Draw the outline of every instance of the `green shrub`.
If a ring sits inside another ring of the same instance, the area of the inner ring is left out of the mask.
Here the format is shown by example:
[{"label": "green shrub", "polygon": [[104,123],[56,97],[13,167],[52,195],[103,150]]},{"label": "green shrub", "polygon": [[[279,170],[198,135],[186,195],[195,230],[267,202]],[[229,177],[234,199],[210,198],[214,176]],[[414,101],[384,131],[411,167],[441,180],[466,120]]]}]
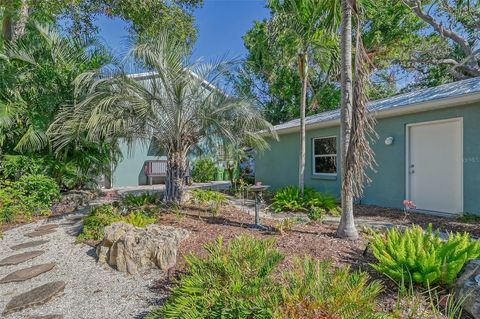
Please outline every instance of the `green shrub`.
[{"label": "green shrub", "polygon": [[42,210],[49,209],[52,205],[54,203],[60,199],[60,190],[56,182],[51,178],[47,176],[34,174],[35,175],[25,175],[20,178],[19,181],[13,184],[13,187],[26,194],[28,202],[29,207],[34,210]]},{"label": "green shrub", "polygon": [[125,206],[130,207],[140,207],[150,205],[155,205],[158,199],[155,193],[148,193],[139,194],[141,195],[127,194],[123,201],[122,201]]},{"label": "green shrub", "polygon": [[49,215],[51,212],[50,208],[60,197],[60,191],[58,186],[52,178],[42,175],[24,175],[16,182],[4,181],[0,186],[0,222],[6,222],[10,223],[16,221],[20,218],[29,219],[35,214],[40,214]]},{"label": "green shrub", "polygon": [[145,227],[145,226],[156,222],[156,218],[147,212],[141,209],[131,212],[126,215],[122,215],[120,209],[121,209],[118,205],[110,204],[106,204],[92,210],[92,211],[88,216],[84,218],[82,231],[77,238],[80,240],[101,240],[104,236],[104,228],[115,222],[122,221],[133,225],[137,227]]},{"label": "green shrub", "polygon": [[432,231],[431,226],[425,231],[419,226],[413,226],[402,231],[396,228],[389,229],[386,234],[372,233],[370,237],[374,255],[378,262],[372,265],[375,269],[396,281],[401,282],[409,278],[414,282],[427,287],[435,284],[448,285],[454,281],[466,262],[480,257],[480,242],[471,239],[469,233],[449,233],[449,240],[442,240],[437,232]]},{"label": "green shrub", "polygon": [[0,189],[0,222],[11,223],[16,221],[19,217],[24,216],[28,218],[30,215],[27,206],[21,198],[25,198],[25,194],[19,190],[11,187],[4,187]]},{"label": "green shrub", "polygon": [[192,178],[194,182],[198,182],[202,183],[209,182],[215,180],[215,176],[217,169],[215,164],[214,161],[208,158],[203,158],[205,159],[200,159],[195,162],[192,171]]},{"label": "green shrub", "polygon": [[333,215],[337,215],[340,210],[338,206],[338,202],[336,198],[330,195],[318,192],[312,188],[308,187],[305,188],[303,197],[301,196],[301,192],[299,188],[295,186],[289,186],[278,189],[273,198],[273,202],[272,206],[275,212],[289,211],[292,212],[307,212],[313,211],[311,215],[315,217],[319,215],[319,211],[316,209],[322,209]]},{"label": "green shrub", "polygon": [[282,295],[282,300],[279,313],[274,317],[279,318],[343,318],[347,319],[356,318],[384,318],[386,314],[376,313],[376,300],[382,290],[381,281],[373,281],[369,283],[369,276],[363,272],[355,272],[351,273],[349,267],[344,267],[333,269],[331,262],[325,261],[316,261],[309,257],[302,259],[296,259],[294,270],[284,274],[285,282]]},{"label": "green shrub", "polygon": [[1,175],[7,179],[14,181],[25,175],[40,174],[44,171],[44,162],[42,159],[21,155],[5,155],[1,162],[0,169]]},{"label": "green shrub", "polygon": [[106,204],[93,209],[92,211],[88,216],[84,218],[83,223],[83,228],[77,239],[81,240],[86,240],[90,239],[95,240],[99,240],[103,239],[104,235],[104,228],[109,225],[116,221],[120,221],[122,217],[118,210],[118,208],[111,204]]}]

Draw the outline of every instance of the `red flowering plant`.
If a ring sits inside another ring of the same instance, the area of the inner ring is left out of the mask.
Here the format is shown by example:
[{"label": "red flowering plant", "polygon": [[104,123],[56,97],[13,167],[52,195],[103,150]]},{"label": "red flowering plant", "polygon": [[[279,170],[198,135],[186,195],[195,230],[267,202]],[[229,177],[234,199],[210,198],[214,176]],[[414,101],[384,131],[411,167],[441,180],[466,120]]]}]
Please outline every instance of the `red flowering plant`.
[{"label": "red flowering plant", "polygon": [[411,209],[415,209],[417,208],[416,204],[413,203],[413,201],[405,199],[403,202],[404,207],[404,211],[405,215],[404,217],[406,220],[409,210]]}]

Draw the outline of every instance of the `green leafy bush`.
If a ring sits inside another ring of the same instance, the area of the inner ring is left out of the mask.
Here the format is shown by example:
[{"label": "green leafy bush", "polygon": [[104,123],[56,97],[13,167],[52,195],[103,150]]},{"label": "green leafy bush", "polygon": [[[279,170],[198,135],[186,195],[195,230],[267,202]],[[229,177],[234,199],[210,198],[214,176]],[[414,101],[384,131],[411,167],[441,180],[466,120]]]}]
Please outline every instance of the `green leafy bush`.
[{"label": "green leafy bush", "polygon": [[139,207],[151,205],[155,205],[158,199],[155,193],[148,193],[143,193],[139,195],[129,194],[127,194],[123,201],[122,201],[125,206],[130,207]]},{"label": "green leafy bush", "polygon": [[202,183],[209,182],[215,180],[215,176],[217,169],[215,164],[214,161],[208,158],[203,158],[205,159],[200,159],[195,162],[192,171],[192,178],[194,182],[198,182]]},{"label": "green leafy bush", "polygon": [[347,319],[356,318],[372,319],[377,318],[384,318],[386,314],[376,313],[376,300],[382,290],[381,281],[373,281],[369,283],[369,277],[367,273],[361,272],[355,272],[351,273],[349,267],[333,268],[331,262],[313,260],[310,256],[303,259],[296,259],[294,270],[284,274],[285,282],[282,295],[282,300],[279,313],[276,318],[343,318]]},{"label": "green leafy bush", "polygon": [[40,174],[43,172],[44,163],[42,159],[21,155],[5,155],[2,160],[0,167],[0,171],[4,178],[12,180],[12,181],[17,180],[21,177],[25,175]]},{"label": "green leafy bush", "polygon": [[115,222],[122,221],[133,225],[137,227],[145,227],[145,226],[156,222],[156,218],[149,213],[143,210],[137,210],[124,215],[123,216],[118,205],[106,204],[92,210],[92,212],[84,219],[82,232],[78,236],[78,240],[101,240],[104,236],[104,228]]},{"label": "green leafy bush", "polygon": [[305,188],[303,198],[299,188],[295,186],[289,186],[278,189],[273,198],[273,202],[272,206],[275,212],[289,211],[292,212],[308,212],[312,211],[312,217],[319,217],[321,212],[317,210],[322,208],[326,212],[333,215],[338,215],[340,211],[337,199],[333,196],[315,191],[313,188],[307,187]]},{"label": "green leafy bush", "polygon": [[60,190],[56,182],[51,178],[47,176],[38,174],[31,175],[25,175],[20,178],[19,181],[13,184],[13,187],[19,190],[25,194],[28,198],[29,202],[29,206],[34,209],[38,209],[41,210],[50,208],[52,204],[60,199]]},{"label": "green leafy bush", "polygon": [[281,261],[283,257],[273,246],[274,242],[270,240],[257,240],[245,236],[231,241],[225,246],[221,239],[204,246],[209,253],[206,258],[191,255],[186,258],[189,268],[188,273],[181,276],[179,285],[174,289],[172,294],[163,307],[150,315],[149,319],[158,318],[171,319],[194,318],[198,319],[207,318],[272,318],[274,305],[279,294],[271,275]]},{"label": "green leafy bush", "polygon": [[86,240],[90,239],[95,240],[101,240],[104,236],[104,228],[114,222],[121,220],[121,215],[118,210],[118,208],[111,204],[106,204],[93,209],[92,211],[88,216],[84,218],[83,223],[83,228],[81,232],[78,237],[79,240]]},{"label": "green leafy bush", "polygon": [[19,190],[11,187],[4,187],[0,189],[0,222],[11,223],[16,221],[19,217],[27,215],[27,219],[30,215],[27,206],[22,199],[25,197],[25,194]]},{"label": "green leafy bush", "polygon": [[319,262],[307,257],[296,262],[294,270],[290,272],[279,273],[278,268],[284,256],[274,247],[274,241],[257,239],[246,235],[232,240],[225,246],[221,238],[213,243],[206,245],[208,256],[204,258],[190,255],[186,258],[189,268],[188,272],[181,276],[177,286],[173,289],[172,294],[162,307],[149,314],[148,319],[216,318],[246,319],[250,318],[281,319],[328,318],[350,319],[355,318],[371,319],[386,317],[375,310],[376,299],[382,289],[380,283],[376,281],[369,283],[369,276],[362,272],[350,273],[349,268],[333,269],[330,262]]},{"label": "green leafy bush", "polygon": [[58,186],[52,178],[42,175],[23,175],[18,182],[3,181],[0,187],[0,222],[14,222],[21,218],[28,220],[35,214],[49,215],[51,212],[50,208],[60,197],[60,191]]},{"label": "green leafy bush", "polygon": [[471,239],[469,233],[449,233],[449,240],[442,240],[438,232],[433,232],[431,226],[425,231],[419,226],[413,226],[402,231],[394,227],[384,234],[371,232],[370,239],[374,255],[378,262],[372,265],[375,269],[396,281],[401,282],[409,279],[426,287],[436,284],[449,285],[454,281],[466,262],[480,257],[480,242]]}]

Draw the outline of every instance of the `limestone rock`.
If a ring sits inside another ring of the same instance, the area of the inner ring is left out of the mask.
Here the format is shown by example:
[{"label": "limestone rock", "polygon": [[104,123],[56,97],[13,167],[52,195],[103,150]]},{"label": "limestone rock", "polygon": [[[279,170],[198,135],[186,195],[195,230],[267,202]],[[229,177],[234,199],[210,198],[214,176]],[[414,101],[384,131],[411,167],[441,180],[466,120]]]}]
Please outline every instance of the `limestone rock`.
[{"label": "limestone rock", "polygon": [[465,301],[463,305],[463,309],[470,314],[476,319],[480,319],[480,258],[475,260],[471,261],[465,265],[463,270],[456,282],[456,290],[457,298],[461,300],[461,299],[465,298]]},{"label": "limestone rock", "polygon": [[177,248],[178,244],[189,235],[187,230],[169,226],[149,225],[144,228],[138,228],[132,225],[122,222],[116,222],[105,228],[105,235],[103,241],[97,248],[98,262],[101,264],[107,264],[122,272],[126,272],[133,275],[142,269],[157,267],[165,271],[174,266],[176,262]]},{"label": "limestone rock", "polygon": [[42,285],[31,290],[16,296],[7,304],[3,312],[3,315],[7,315],[28,308],[45,304],[47,302],[58,294],[63,291],[65,287],[65,283],[62,281],[57,281]]}]

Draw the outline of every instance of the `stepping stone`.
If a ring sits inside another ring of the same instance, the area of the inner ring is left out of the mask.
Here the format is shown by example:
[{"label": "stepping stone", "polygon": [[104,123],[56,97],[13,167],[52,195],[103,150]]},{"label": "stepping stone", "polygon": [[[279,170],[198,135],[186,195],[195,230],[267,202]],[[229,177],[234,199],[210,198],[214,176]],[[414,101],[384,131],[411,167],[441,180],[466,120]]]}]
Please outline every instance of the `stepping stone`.
[{"label": "stepping stone", "polygon": [[48,283],[21,294],[14,297],[11,300],[6,306],[2,314],[6,315],[36,306],[42,305],[44,304],[63,291],[65,287],[65,282],[61,281],[54,282]]},{"label": "stepping stone", "polygon": [[33,241],[20,244],[13,246],[9,247],[13,250],[19,250],[27,248],[30,248],[42,245],[48,242],[48,240],[41,240],[37,241]]},{"label": "stepping stone", "polygon": [[35,231],[43,231],[55,229],[59,227],[59,225],[57,224],[44,224],[46,225],[42,225],[36,228]]},{"label": "stepping stone", "polygon": [[62,319],[65,317],[62,315],[42,315],[40,316],[30,316],[25,319]]},{"label": "stepping stone", "polygon": [[42,264],[19,270],[12,273],[1,279],[0,280],[0,284],[14,282],[18,282],[27,280],[35,277],[41,274],[49,271],[54,268],[55,264],[56,263],[49,263],[45,264]]},{"label": "stepping stone", "polygon": [[78,216],[71,216],[66,218],[66,220],[71,221],[79,221],[85,217],[86,216],[80,215]]},{"label": "stepping stone", "polygon": [[53,233],[57,230],[55,229],[47,229],[45,230],[36,230],[26,234],[24,235],[27,237],[33,238],[34,237],[38,237]]},{"label": "stepping stone", "polygon": [[45,252],[43,251],[28,251],[30,252],[26,252],[19,254],[10,256],[0,260],[0,266],[15,265],[19,264],[26,261],[34,258],[43,254]]}]

